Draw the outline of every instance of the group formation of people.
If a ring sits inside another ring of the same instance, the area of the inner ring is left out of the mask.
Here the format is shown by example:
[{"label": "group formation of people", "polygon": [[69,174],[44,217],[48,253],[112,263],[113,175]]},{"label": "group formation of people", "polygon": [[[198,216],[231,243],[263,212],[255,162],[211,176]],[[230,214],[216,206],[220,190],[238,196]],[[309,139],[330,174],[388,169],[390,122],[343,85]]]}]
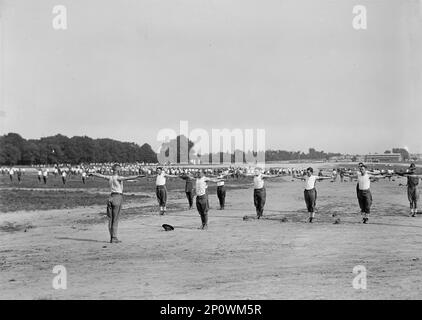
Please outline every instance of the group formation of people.
[{"label": "group formation of people", "polygon": [[[263,216],[266,199],[265,179],[274,178],[287,176],[304,181],[304,199],[309,216],[307,221],[312,223],[315,218],[317,195],[316,185],[318,181],[330,180],[334,182],[340,176],[340,182],[344,182],[346,177],[349,181],[357,181],[356,190],[358,202],[362,216],[362,223],[368,223],[372,202],[372,196],[370,186],[371,182],[380,179],[396,177],[407,177],[407,194],[410,205],[410,216],[414,217],[417,213],[417,204],[419,196],[418,185],[422,175],[416,173],[416,167],[413,162],[406,171],[376,169],[369,171],[364,163],[358,163],[358,171],[350,168],[336,168],[328,175],[321,170],[317,173],[310,167],[306,169],[284,168],[234,167],[211,167],[207,168],[189,167],[169,167],[165,169],[159,166],[148,164],[93,164],[73,166],[67,165],[56,165],[52,168],[42,167],[37,167],[37,175],[39,183],[47,184],[49,174],[60,177],[65,185],[68,176],[79,176],[85,185],[88,176],[96,177],[108,180],[111,191],[107,204],[107,214],[109,218],[110,242],[119,242],[117,235],[118,220],[123,200],[123,182],[145,177],[155,177],[155,191],[158,203],[160,216],[167,212],[167,191],[166,182],[167,178],[179,178],[185,181],[185,192],[189,208],[192,209],[196,200],[196,207],[201,219],[200,229],[207,229],[209,205],[208,194],[208,183],[215,183],[217,187],[217,194],[220,210],[225,210],[226,191],[225,182],[229,179],[242,179],[253,178],[253,199],[257,220]],[[9,174],[11,182],[15,174],[20,184],[25,168],[5,168],[0,168],[2,174]]]},{"label": "group formation of people", "polygon": [[[257,220],[263,216],[266,199],[265,179],[281,177],[286,175],[281,171],[267,170],[257,167],[253,170],[223,169],[191,169],[179,172],[168,170],[169,172],[158,166],[155,170],[156,195],[158,202],[160,215],[164,215],[166,211],[167,197],[166,178],[180,178],[185,180],[185,191],[190,210],[193,206],[194,192],[196,196],[196,207],[201,219],[200,229],[204,230],[208,228],[208,218],[209,204],[207,188],[209,182],[217,184],[217,194],[221,210],[225,209],[225,180],[236,175],[240,175],[244,177],[253,177],[253,198]],[[357,180],[356,191],[359,206],[364,224],[368,223],[372,202],[372,196],[370,186],[371,182],[379,179],[390,178],[395,175],[407,178],[407,191],[412,218],[417,214],[417,203],[419,195],[418,188],[419,180],[422,179],[422,175],[416,173],[416,167],[413,162],[405,172],[394,171],[385,173],[375,171],[369,172],[365,164],[359,163],[357,171],[344,173],[345,177]],[[112,175],[106,175],[99,173],[90,173],[90,175],[108,180],[111,188],[111,194],[107,204],[107,214],[109,218],[110,243],[121,242],[117,237],[117,230],[118,220],[122,204],[123,188],[123,181],[136,179],[151,176],[146,174],[140,174],[129,176],[119,175],[120,165],[115,163],[112,167]],[[337,176],[322,174],[322,170],[318,174],[314,174],[313,168],[310,167],[297,173],[292,171],[292,177],[305,181],[304,198],[307,210],[309,214],[308,222],[312,223],[315,217],[315,210],[317,197],[316,182],[326,180],[335,180]]]}]

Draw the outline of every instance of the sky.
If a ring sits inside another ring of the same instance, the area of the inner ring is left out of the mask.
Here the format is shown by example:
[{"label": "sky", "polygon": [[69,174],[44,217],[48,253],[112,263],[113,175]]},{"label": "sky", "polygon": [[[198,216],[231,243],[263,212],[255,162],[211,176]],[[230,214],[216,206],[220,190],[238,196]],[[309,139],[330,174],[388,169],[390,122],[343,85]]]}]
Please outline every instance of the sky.
[{"label": "sky", "polygon": [[[201,128],[211,133],[211,129],[265,129],[265,148],[307,151],[310,146],[319,150],[354,154],[381,153],[394,147],[405,147],[412,153],[422,153],[422,1],[418,0],[185,0],[37,0],[0,0],[0,134],[15,132],[26,138],[38,138],[59,133],[69,136],[80,135],[150,144],[158,150],[157,133],[166,127],[179,132],[179,121],[188,121],[190,129]],[[367,30],[355,30],[352,25],[354,5],[364,5],[367,9]],[[54,30],[52,8],[63,4],[67,10],[67,30]]]}]

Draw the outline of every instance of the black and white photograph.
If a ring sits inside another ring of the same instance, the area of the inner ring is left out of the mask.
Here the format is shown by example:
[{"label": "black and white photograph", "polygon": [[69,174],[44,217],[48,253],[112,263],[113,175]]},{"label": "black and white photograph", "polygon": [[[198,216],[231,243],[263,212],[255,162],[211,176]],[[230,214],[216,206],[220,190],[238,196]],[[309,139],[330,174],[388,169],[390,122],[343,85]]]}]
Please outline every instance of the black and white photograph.
[{"label": "black and white photograph", "polygon": [[[149,300],[156,303],[155,316],[264,316],[264,301],[309,300],[422,300],[422,59],[422,0],[68,0],[0,0],[0,300]],[[200,307],[182,301],[209,301]]]}]

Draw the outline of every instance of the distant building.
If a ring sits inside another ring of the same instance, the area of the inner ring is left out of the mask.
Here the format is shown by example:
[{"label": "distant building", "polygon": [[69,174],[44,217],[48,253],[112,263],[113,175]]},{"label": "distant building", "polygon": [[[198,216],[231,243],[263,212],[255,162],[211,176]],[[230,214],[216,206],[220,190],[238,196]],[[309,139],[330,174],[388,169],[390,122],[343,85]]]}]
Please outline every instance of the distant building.
[{"label": "distant building", "polygon": [[353,155],[345,154],[347,155],[333,156],[329,158],[329,161],[340,162],[352,162],[363,161],[365,157],[357,155]]},{"label": "distant building", "polygon": [[365,155],[364,160],[366,162],[401,162],[402,160],[402,155],[399,153],[388,153],[386,154],[371,154]]}]

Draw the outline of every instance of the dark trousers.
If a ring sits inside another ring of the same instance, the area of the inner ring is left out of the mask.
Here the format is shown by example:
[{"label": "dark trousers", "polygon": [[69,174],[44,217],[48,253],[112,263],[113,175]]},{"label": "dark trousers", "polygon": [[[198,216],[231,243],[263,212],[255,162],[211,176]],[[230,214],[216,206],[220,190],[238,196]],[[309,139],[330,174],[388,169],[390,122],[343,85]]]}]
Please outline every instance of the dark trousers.
[{"label": "dark trousers", "polygon": [[47,183],[47,177],[43,176],[44,185],[45,184]]},{"label": "dark trousers", "polygon": [[120,194],[111,194],[111,195],[107,203],[107,215],[109,219],[109,223],[108,226],[111,239],[116,239],[117,237],[117,232],[119,216],[123,200],[123,196]]},{"label": "dark trousers", "polygon": [[258,217],[261,217],[263,214],[265,204],[266,200],[266,189],[264,188],[260,188],[262,189],[254,189],[254,204],[256,208],[256,212]]},{"label": "dark trousers", "polygon": [[193,191],[187,191],[186,193],[185,191],[187,199],[189,204],[189,208],[192,208],[193,204],[193,200],[194,196]]},{"label": "dark trousers", "polygon": [[314,188],[310,190],[304,190],[304,197],[307,209],[309,213],[313,213],[315,210],[317,196],[317,192],[315,188]]},{"label": "dark trousers", "polygon": [[359,190],[358,188],[357,195],[357,196],[361,212],[368,214],[370,213],[370,209],[372,202],[372,196],[370,190]]},{"label": "dark trousers", "polygon": [[220,207],[220,209],[224,209],[225,205],[226,190],[224,185],[222,186],[218,186],[217,189],[217,196],[219,201]]},{"label": "dark trousers", "polygon": [[417,209],[417,203],[419,196],[418,192],[418,188],[416,186],[414,187],[408,187],[407,191],[408,199],[410,204],[410,208],[413,209]]},{"label": "dark trousers", "polygon": [[157,186],[156,189],[156,194],[158,202],[161,208],[166,206],[167,196],[167,190],[165,185],[163,186]]},{"label": "dark trousers", "polygon": [[208,196],[206,193],[205,195],[199,196],[196,197],[196,206],[201,218],[202,224],[203,226],[207,225],[208,221],[208,213],[209,207]]}]

